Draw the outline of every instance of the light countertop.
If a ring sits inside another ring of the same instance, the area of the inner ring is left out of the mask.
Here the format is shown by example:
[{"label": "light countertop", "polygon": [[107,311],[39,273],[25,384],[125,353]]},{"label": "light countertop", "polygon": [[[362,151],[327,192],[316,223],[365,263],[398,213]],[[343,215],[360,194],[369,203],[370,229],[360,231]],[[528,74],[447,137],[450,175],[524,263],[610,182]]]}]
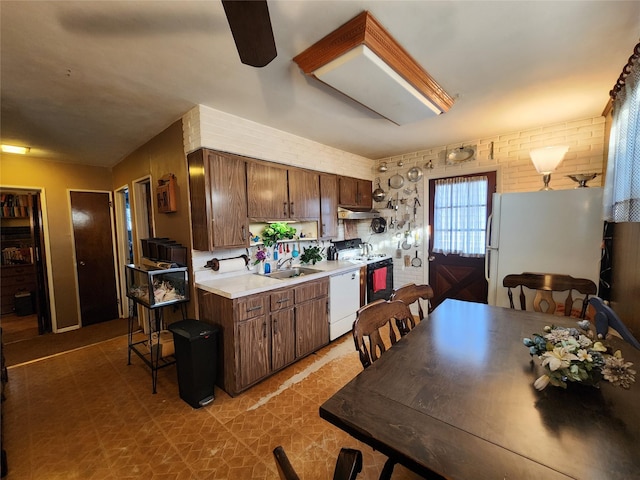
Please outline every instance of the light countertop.
[{"label": "light countertop", "polygon": [[318,273],[308,274],[286,279],[277,279],[249,272],[244,272],[234,276],[228,276],[218,279],[208,279],[195,283],[196,288],[228,298],[232,299],[264,292],[280,288],[284,288],[305,282],[356,270],[370,262],[380,260],[379,258],[374,260],[366,261],[341,260],[335,261],[323,261],[313,265],[303,265],[304,267],[318,270]]}]

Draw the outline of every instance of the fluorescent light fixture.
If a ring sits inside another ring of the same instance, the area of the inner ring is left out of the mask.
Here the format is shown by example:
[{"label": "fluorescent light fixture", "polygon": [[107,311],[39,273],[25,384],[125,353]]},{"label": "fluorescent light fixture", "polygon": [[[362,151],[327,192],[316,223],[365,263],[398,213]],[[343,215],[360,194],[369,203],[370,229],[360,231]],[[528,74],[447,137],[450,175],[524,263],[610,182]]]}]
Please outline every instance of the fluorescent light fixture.
[{"label": "fluorescent light fixture", "polygon": [[2,152],[7,153],[22,154],[26,154],[30,151],[30,147],[23,147],[19,146],[9,145],[2,144],[1,147]]},{"label": "fluorescent light fixture", "polygon": [[435,116],[448,111],[453,104],[453,99],[444,90],[404,49],[382,26],[369,12],[365,11],[326,36],[293,59],[305,74],[316,78],[391,121],[400,125]]},{"label": "fluorescent light fixture", "polygon": [[551,146],[530,150],[530,156],[533,164],[538,172],[543,175],[544,186],[541,190],[552,190],[549,186],[550,176],[556,169],[563,160],[566,153],[570,148],[567,146]]}]

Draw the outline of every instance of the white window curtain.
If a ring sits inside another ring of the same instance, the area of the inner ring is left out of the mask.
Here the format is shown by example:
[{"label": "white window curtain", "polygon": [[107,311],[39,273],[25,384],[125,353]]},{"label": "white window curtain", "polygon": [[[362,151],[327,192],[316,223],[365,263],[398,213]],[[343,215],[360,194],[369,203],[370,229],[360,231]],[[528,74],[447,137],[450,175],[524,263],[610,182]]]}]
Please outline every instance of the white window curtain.
[{"label": "white window curtain", "polygon": [[628,73],[613,102],[613,119],[610,137],[609,153],[604,193],[604,214],[605,220],[616,222],[640,222],[640,63],[637,58],[640,53],[640,43],[634,50],[635,62],[630,59],[630,65],[624,69],[624,73]]},{"label": "white window curtain", "polygon": [[433,233],[434,237],[433,252],[445,254],[456,254],[466,257],[480,257],[485,255],[485,238],[487,211],[487,198],[488,180],[486,176],[475,176],[473,177],[460,177],[438,180],[435,185],[434,202],[434,218]]}]

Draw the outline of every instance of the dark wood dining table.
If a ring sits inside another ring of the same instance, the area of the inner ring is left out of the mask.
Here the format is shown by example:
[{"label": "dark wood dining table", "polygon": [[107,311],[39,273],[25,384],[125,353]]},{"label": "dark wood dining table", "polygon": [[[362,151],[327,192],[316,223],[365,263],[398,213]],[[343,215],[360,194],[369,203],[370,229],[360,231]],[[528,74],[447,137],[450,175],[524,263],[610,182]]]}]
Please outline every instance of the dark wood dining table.
[{"label": "dark wood dining table", "polygon": [[[447,479],[499,480],[606,479],[640,479],[640,378],[627,390],[602,381],[599,388],[573,383],[566,389],[550,386],[539,392],[532,385],[543,372],[537,361],[533,361],[521,339],[543,332],[545,325],[577,326],[574,319],[455,300],[446,300],[412,331],[381,356],[373,365],[362,372],[320,406],[320,416],[349,434],[425,477],[434,472]],[[620,348],[624,358],[640,373],[640,351],[617,339],[610,343]]]}]

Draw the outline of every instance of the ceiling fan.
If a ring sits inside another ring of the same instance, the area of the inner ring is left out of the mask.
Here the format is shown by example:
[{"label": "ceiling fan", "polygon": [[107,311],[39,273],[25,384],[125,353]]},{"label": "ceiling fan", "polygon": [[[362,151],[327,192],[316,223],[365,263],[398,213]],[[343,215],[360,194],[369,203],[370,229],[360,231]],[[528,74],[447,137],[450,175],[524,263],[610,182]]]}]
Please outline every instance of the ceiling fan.
[{"label": "ceiling fan", "polygon": [[227,17],[241,62],[254,67],[264,67],[274,59],[277,55],[276,47],[272,29],[268,7],[266,0],[221,0]]}]

